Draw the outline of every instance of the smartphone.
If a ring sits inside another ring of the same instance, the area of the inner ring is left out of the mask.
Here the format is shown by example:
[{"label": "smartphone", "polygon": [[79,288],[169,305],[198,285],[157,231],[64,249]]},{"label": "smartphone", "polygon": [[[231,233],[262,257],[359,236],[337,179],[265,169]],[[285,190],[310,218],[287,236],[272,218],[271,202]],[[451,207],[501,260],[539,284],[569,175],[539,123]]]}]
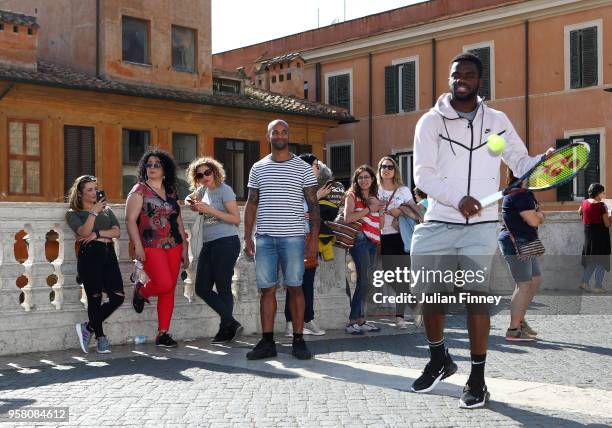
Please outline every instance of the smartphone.
[{"label": "smartphone", "polygon": [[96,190],[96,200],[98,203],[101,199],[105,198],[105,192],[102,190]]}]

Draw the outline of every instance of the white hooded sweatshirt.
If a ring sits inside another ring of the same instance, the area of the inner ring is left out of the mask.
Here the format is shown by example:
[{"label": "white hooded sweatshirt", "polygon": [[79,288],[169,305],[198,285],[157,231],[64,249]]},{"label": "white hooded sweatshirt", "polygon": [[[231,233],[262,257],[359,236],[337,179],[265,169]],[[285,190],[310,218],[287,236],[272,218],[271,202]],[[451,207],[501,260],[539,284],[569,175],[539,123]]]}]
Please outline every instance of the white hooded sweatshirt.
[{"label": "white hooded sweatshirt", "polygon": [[[490,222],[496,222],[498,218],[498,205],[494,204],[484,208],[481,213],[466,220],[458,209],[459,201],[467,195],[480,199],[498,191],[500,183],[500,160],[504,161],[517,177],[522,176],[540,160],[542,156],[530,157],[524,144],[505,114],[486,106],[479,96],[478,101],[477,112],[472,122],[459,116],[450,103],[451,93],[446,93],[439,98],[435,106],[418,121],[415,131],[414,150],[414,176],[417,187],[427,193],[430,200],[425,221],[439,222],[466,225]],[[486,142],[488,137],[493,134],[498,134],[506,140],[506,146],[500,157],[489,151]]]}]

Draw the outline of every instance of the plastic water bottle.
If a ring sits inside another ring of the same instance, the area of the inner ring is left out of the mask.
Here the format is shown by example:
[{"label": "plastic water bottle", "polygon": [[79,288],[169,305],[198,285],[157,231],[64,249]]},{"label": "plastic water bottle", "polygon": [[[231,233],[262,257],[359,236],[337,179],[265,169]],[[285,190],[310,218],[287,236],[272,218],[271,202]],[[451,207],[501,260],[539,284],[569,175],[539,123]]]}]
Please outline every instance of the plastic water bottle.
[{"label": "plastic water bottle", "polygon": [[131,273],[130,278],[131,282],[134,283],[138,282],[142,271],[144,267],[142,262],[138,260],[134,260],[134,271]]},{"label": "plastic water bottle", "polygon": [[147,343],[146,342],[147,337],[143,335],[137,335],[139,336],[135,336],[133,340],[135,345],[139,345]]}]

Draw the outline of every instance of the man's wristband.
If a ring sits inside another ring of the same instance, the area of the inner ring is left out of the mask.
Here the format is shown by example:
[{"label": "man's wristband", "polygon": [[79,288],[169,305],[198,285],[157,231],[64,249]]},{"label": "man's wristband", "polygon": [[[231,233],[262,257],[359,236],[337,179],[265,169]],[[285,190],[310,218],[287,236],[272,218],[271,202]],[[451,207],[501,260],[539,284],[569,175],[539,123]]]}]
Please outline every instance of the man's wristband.
[{"label": "man's wristband", "polygon": [[97,217],[98,215],[99,214],[93,211],[89,211],[89,214],[94,215],[92,216]]}]

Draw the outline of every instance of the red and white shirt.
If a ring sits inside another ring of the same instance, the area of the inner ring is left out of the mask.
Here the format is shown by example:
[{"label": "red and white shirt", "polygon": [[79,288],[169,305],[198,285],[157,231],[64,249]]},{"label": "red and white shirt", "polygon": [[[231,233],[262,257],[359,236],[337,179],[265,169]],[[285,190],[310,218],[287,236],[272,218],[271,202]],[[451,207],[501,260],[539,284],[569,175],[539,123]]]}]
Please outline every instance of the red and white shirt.
[{"label": "red and white shirt", "polygon": [[[362,217],[360,221],[362,223],[363,231],[364,235],[374,243],[377,245],[380,244],[380,237],[381,233],[380,228],[380,216],[378,212],[369,212],[366,216]],[[349,192],[348,195],[350,197],[354,200],[355,204],[354,212],[359,212],[367,208],[366,204],[361,198],[357,197],[353,192]]]}]

